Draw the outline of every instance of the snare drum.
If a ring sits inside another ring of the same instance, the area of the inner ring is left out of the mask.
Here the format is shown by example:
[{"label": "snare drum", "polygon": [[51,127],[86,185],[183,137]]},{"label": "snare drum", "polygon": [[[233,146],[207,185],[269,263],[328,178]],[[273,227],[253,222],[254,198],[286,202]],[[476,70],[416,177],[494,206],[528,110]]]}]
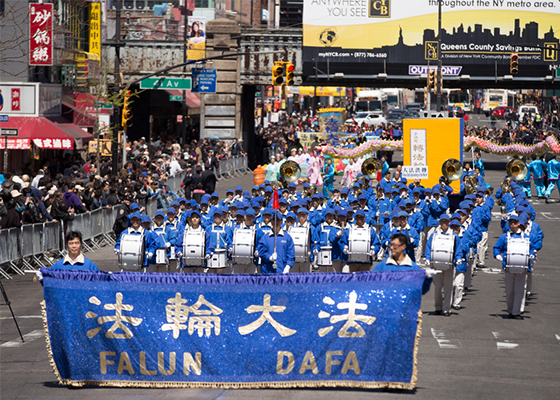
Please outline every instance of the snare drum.
[{"label": "snare drum", "polygon": [[232,259],[235,264],[252,264],[253,260],[255,237],[255,231],[252,229],[235,229],[233,236],[233,246]]},{"label": "snare drum", "polygon": [[322,246],[318,254],[317,263],[318,266],[332,266],[332,247],[330,246]]},{"label": "snare drum", "polygon": [[529,238],[514,238],[510,237],[507,242],[506,265],[506,272],[521,274],[528,272],[529,263],[530,243]]},{"label": "snare drum", "polygon": [[118,259],[121,269],[128,270],[138,270],[144,268],[144,256],[145,252],[144,235],[123,234],[121,238],[120,245],[120,251]]},{"label": "snare drum", "polygon": [[292,238],[294,243],[295,257],[295,263],[305,263],[310,261],[310,243],[309,228],[305,227],[293,227],[293,226],[289,228],[288,232]]},{"label": "snare drum", "polygon": [[156,264],[159,265],[168,265],[168,260],[166,252],[166,249],[162,248],[163,249],[157,249],[155,254],[156,258]]},{"label": "snare drum", "polygon": [[351,227],[349,233],[349,241],[348,262],[370,262],[371,260],[369,252],[370,252],[370,245],[371,237],[369,228],[365,228]]},{"label": "snare drum", "polygon": [[176,259],[175,246],[170,246],[170,254],[169,258],[170,260],[174,260]]},{"label": "snare drum", "polygon": [[439,270],[448,270],[453,268],[454,262],[453,264],[455,238],[453,234],[451,235],[446,235],[435,232],[432,240],[431,257],[431,263],[433,268]]},{"label": "snare drum", "polygon": [[185,230],[183,242],[183,265],[188,266],[205,266],[205,231],[195,231]]},{"label": "snare drum", "polygon": [[224,249],[215,249],[215,252],[212,257],[209,261],[208,266],[208,268],[216,269],[225,268],[226,266],[226,250]]}]

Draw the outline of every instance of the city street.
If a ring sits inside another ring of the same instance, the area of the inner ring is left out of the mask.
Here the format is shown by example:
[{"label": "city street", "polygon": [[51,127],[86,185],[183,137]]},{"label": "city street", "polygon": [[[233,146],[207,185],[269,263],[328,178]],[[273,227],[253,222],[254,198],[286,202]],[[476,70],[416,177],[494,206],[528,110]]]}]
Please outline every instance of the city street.
[{"label": "city street", "polygon": [[[48,360],[41,315],[42,286],[34,282],[31,274],[2,281],[26,341],[21,343],[8,307],[0,305],[0,399],[7,399],[120,399],[307,399],[391,399],[399,397],[421,399],[556,399],[560,391],[560,296],[558,292],[560,277],[558,270],[558,251],[555,233],[560,221],[560,197],[555,191],[551,204],[545,204],[544,200],[530,199],[537,214],[536,220],[545,233],[544,246],[540,252],[534,274],[533,296],[527,303],[524,320],[507,320],[503,275],[500,263],[492,258],[492,247],[501,233],[498,204],[493,209],[493,221],[490,226],[486,268],[479,270],[473,280],[472,290],[467,293],[459,311],[454,310],[449,318],[434,315],[434,295],[432,290],[422,298],[422,335],[419,343],[417,389],[412,391],[354,390],[350,389],[282,390],[162,389],[106,388],[91,387],[79,389],[69,389],[59,386]],[[505,157],[482,154],[488,170],[485,179],[497,189],[504,177]],[[118,271],[112,248],[104,247],[101,251],[85,254],[104,271]],[[252,186],[252,174],[239,178],[220,181],[217,186],[220,196],[224,196],[226,190],[240,185],[247,189]],[[470,153],[465,153],[465,161],[470,160]]]}]

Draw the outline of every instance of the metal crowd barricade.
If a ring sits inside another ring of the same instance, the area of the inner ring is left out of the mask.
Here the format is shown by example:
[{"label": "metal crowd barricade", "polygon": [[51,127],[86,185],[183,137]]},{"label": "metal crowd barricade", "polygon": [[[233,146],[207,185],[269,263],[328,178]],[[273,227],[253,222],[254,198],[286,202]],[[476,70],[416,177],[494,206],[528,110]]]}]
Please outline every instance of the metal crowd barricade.
[{"label": "metal crowd barricade", "polygon": [[146,214],[152,217],[154,216],[157,210],[157,201],[155,197],[150,197],[152,198],[147,199],[146,204]]},{"label": "metal crowd barricade", "polygon": [[106,242],[110,245],[116,244],[116,241],[112,238],[111,233],[113,230],[114,223],[116,218],[117,210],[118,206],[115,206],[109,209],[106,208],[102,209],[102,215],[103,237]]},{"label": "metal crowd barricade", "polygon": [[31,263],[33,261],[40,265],[42,264],[36,255],[41,253],[43,249],[42,243],[43,237],[43,223],[39,224],[26,224],[21,227],[21,258],[24,269],[34,271],[36,270]]},{"label": "metal crowd barricade", "polygon": [[[44,224],[44,252],[55,252],[57,256],[63,256],[61,243],[63,243],[62,236],[62,226],[60,222],[48,222]],[[44,254],[44,258],[50,265],[54,264],[53,260],[45,255]]]},{"label": "metal crowd barricade", "polygon": [[100,247],[96,242],[96,240],[103,241],[103,236],[102,238],[103,232],[103,208],[99,208],[90,212],[91,226],[91,235],[92,241],[99,249]]},{"label": "metal crowd barricade", "polygon": [[[10,256],[9,235],[9,229],[5,229],[7,230],[0,231],[0,265],[8,264],[8,268],[11,260]],[[8,279],[12,278],[4,268],[0,268],[0,275],[1,275]]]},{"label": "metal crowd barricade", "polygon": [[218,169],[216,173],[218,180],[222,180],[228,178],[240,177],[244,175],[252,172],[248,167],[248,159],[246,155],[242,156],[229,157],[220,159],[218,165]]}]

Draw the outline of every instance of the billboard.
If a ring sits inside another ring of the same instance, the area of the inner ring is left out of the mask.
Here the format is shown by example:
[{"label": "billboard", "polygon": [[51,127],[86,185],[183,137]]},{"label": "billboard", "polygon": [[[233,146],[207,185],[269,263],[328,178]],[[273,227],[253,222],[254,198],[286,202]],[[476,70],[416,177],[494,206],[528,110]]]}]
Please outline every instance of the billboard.
[{"label": "billboard", "polygon": [[499,75],[509,74],[510,55],[515,52],[519,54],[519,76],[542,77],[549,75],[558,62],[560,7],[559,1],[456,0],[442,0],[442,24],[441,47],[438,47],[438,0],[304,0],[303,27],[303,46],[304,75],[315,75],[315,66],[324,71],[328,61],[330,73],[340,72],[350,74],[370,75],[385,72],[391,75],[421,75],[421,65],[435,64],[440,56],[447,75],[494,76],[496,67]]},{"label": "billboard", "polygon": [[203,59],[205,56],[206,34],[206,17],[188,16],[188,49],[187,53],[188,61]]},{"label": "billboard", "polygon": [[33,65],[48,66],[53,65],[53,4],[29,4],[29,65]]}]

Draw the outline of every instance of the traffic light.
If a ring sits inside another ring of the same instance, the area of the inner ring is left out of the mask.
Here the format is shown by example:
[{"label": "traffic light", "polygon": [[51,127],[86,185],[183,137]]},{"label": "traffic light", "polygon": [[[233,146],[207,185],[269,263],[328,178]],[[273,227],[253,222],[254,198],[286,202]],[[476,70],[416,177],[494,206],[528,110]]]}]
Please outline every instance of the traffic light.
[{"label": "traffic light", "polygon": [[124,94],[124,98],[122,114],[122,125],[123,129],[127,129],[128,127],[132,126],[132,120],[133,116],[132,109],[132,102],[130,98],[131,94],[132,94],[131,91],[126,91]]},{"label": "traffic light", "polygon": [[518,74],[519,69],[518,62],[518,53],[512,53],[510,56],[510,72],[513,76],[513,74]]},{"label": "traffic light", "polygon": [[436,70],[430,70],[429,73],[428,85],[428,89],[432,88],[436,88]]},{"label": "traffic light", "polygon": [[286,85],[289,86],[293,86],[294,84],[294,72],[295,68],[293,64],[291,63],[287,63],[286,66]]},{"label": "traffic light", "polygon": [[274,66],[272,68],[272,85],[276,86],[280,86],[284,84],[284,67],[281,63],[275,62]]},{"label": "traffic light", "polygon": [[440,77],[438,71],[434,71],[435,78],[434,87],[433,85],[434,90],[434,94],[438,95],[438,84]]},{"label": "traffic light", "polygon": [[430,96],[430,92],[428,87],[424,87],[424,109],[427,109],[428,105],[428,96]]}]

